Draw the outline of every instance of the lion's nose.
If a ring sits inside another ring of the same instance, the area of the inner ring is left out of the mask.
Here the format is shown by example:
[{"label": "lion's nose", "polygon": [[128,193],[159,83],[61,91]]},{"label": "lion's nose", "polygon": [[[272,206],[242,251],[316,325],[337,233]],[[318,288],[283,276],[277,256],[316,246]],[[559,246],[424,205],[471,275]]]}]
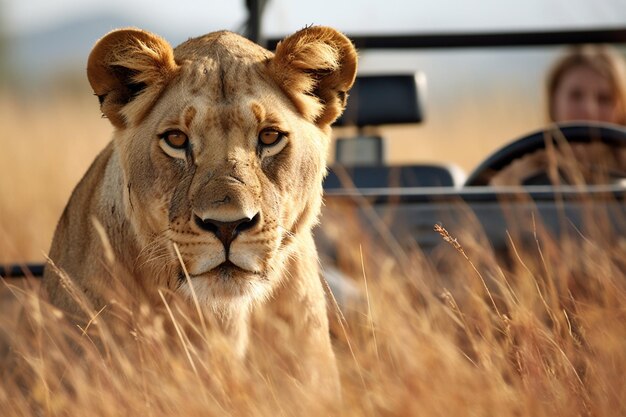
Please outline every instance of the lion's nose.
[{"label": "lion's nose", "polygon": [[204,219],[196,215],[195,218],[195,223],[203,230],[213,233],[223,244],[228,254],[228,252],[230,245],[240,232],[254,228],[259,222],[260,218],[260,214],[258,213],[251,218],[246,217],[233,221],[226,222],[208,218]]}]

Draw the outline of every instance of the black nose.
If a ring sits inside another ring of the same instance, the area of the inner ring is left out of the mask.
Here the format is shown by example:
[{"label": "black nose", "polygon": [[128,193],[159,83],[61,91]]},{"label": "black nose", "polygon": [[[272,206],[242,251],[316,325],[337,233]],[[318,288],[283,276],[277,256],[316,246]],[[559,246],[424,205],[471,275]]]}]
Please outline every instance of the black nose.
[{"label": "black nose", "polygon": [[229,222],[224,222],[212,219],[203,219],[198,216],[195,216],[195,223],[203,230],[213,233],[223,243],[228,255],[228,252],[230,245],[240,232],[251,229],[259,223],[260,215],[258,212],[256,215],[251,218],[244,218]]}]

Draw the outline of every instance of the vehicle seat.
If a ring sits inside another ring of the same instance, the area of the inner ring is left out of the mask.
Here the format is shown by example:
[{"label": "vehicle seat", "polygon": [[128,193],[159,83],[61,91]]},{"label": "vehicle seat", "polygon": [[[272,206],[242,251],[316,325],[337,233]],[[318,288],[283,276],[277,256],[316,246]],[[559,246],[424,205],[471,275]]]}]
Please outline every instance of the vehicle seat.
[{"label": "vehicle seat", "polygon": [[405,74],[371,75],[358,76],[351,91],[345,111],[334,126],[356,126],[359,130],[359,136],[348,138],[337,138],[335,146],[335,164],[329,168],[329,172],[324,182],[324,190],[402,187],[450,187],[463,185],[465,175],[461,169],[453,165],[437,164],[390,165],[385,162],[386,140],[379,136],[365,135],[361,134],[362,128],[390,124],[412,124],[421,123],[424,118],[424,101],[426,86],[425,76],[420,72]]}]

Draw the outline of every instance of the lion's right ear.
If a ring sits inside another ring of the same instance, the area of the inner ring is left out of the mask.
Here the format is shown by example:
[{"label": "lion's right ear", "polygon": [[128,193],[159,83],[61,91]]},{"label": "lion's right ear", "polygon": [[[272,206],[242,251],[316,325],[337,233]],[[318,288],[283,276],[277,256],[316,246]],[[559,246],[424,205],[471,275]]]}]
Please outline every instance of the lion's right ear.
[{"label": "lion's right ear", "polygon": [[137,29],[120,29],[109,33],[97,42],[88,58],[87,75],[92,88],[100,101],[102,113],[108,118],[114,126],[121,128],[141,119],[154,103],[159,94],[176,72],[178,67],[174,60],[173,48],[165,40],[151,33]]}]

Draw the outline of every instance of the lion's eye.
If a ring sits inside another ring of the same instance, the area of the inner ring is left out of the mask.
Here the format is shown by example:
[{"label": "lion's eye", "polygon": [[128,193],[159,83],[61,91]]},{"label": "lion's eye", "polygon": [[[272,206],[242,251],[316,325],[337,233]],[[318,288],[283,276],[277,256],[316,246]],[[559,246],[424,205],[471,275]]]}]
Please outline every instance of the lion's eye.
[{"label": "lion's eye", "polygon": [[182,132],[178,130],[173,130],[165,133],[160,137],[171,147],[177,149],[182,149],[187,146],[189,141],[187,135]]},{"label": "lion's eye", "polygon": [[273,129],[265,129],[260,132],[258,137],[259,143],[266,146],[270,146],[274,145],[280,141],[284,137],[284,133],[278,131]]}]

